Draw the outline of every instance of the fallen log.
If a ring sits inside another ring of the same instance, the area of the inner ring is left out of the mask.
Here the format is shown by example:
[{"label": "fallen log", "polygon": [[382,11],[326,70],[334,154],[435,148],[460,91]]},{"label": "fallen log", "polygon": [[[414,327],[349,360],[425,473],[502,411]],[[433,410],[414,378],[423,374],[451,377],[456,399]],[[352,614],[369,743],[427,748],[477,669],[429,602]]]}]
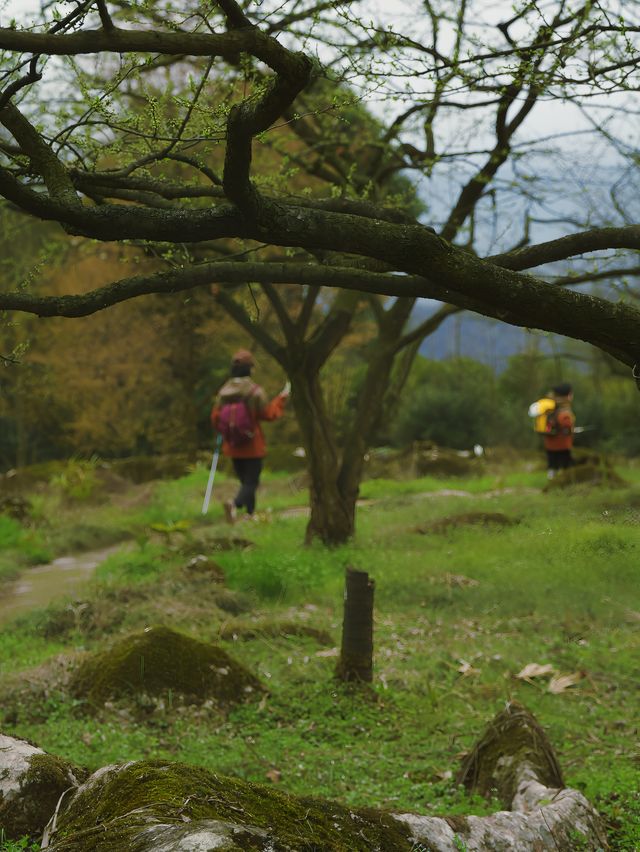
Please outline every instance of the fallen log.
[{"label": "fallen log", "polygon": [[[180,852],[184,850],[217,849],[232,852],[247,850],[290,852],[396,852],[568,852],[609,849],[600,817],[581,792],[564,787],[556,757],[544,731],[526,709],[513,701],[495,717],[462,765],[457,781],[473,791],[499,798],[505,809],[487,816],[438,817],[348,808],[335,802],[291,796],[276,789],[218,775],[200,768],[161,761],[139,761],[101,768],[58,803],[47,830],[42,848],[54,852],[115,852],[126,848],[140,852]],[[10,755],[0,750],[0,778],[4,762],[16,764]],[[23,752],[25,745],[13,741]]]}]

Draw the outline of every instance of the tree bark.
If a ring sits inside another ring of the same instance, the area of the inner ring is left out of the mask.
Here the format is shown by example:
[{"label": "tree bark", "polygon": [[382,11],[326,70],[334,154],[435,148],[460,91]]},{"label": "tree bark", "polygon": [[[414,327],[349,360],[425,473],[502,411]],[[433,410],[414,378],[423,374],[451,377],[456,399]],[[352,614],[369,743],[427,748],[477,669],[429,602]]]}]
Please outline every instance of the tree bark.
[{"label": "tree bark", "polygon": [[336,676],[343,681],[371,682],[373,678],[373,608],[375,584],[364,571],[359,571],[350,567],[346,570],[344,612],[341,653],[336,670]]}]

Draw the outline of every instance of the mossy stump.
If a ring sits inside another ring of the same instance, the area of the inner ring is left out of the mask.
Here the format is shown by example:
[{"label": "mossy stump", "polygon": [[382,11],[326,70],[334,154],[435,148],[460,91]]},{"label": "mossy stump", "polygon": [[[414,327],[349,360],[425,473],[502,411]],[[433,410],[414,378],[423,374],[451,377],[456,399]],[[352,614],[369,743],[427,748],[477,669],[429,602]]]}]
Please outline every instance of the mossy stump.
[{"label": "mossy stump", "polygon": [[531,713],[518,702],[513,701],[490,722],[471,752],[467,755],[458,774],[457,781],[468,789],[487,797],[496,793],[506,809],[510,807],[516,791],[517,783],[516,771],[524,762],[530,766],[539,782],[548,787],[562,788],[564,784],[561,771],[548,737]]},{"label": "mossy stump", "polygon": [[221,648],[202,642],[165,627],[154,627],[127,637],[106,651],[93,655],[80,664],[70,679],[70,691],[73,696],[84,700],[92,707],[102,706],[107,699],[144,694],[154,696],[179,693],[194,701],[212,699],[224,706],[236,704],[264,690],[258,679]]}]

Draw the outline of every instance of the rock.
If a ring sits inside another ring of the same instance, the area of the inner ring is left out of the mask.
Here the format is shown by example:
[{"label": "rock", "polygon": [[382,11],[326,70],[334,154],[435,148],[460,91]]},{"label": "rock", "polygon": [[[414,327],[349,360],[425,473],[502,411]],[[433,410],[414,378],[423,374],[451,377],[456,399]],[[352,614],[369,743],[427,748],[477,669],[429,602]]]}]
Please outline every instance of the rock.
[{"label": "rock", "polygon": [[263,688],[258,679],[222,649],[195,639],[165,627],[154,627],[124,638],[106,651],[89,656],[70,677],[69,690],[74,697],[85,700],[90,708],[98,708],[111,698],[132,697],[136,695],[160,696],[171,693],[178,693],[195,702],[213,699],[222,706],[233,705],[261,692]]},{"label": "rock", "polygon": [[86,772],[75,767],[58,757],[48,754],[24,740],[0,734],[0,825],[7,839],[17,839],[25,835],[33,837],[41,834],[55,810],[59,800],[64,792],[76,787],[86,776]]}]

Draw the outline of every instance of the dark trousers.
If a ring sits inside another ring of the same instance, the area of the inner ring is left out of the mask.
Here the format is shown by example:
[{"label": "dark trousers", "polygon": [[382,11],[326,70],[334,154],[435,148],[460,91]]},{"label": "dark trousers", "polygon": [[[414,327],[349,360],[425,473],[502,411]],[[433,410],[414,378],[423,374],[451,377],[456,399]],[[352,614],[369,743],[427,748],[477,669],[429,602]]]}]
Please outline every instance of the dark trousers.
[{"label": "dark trousers", "polygon": [[574,463],[570,449],[563,450],[547,450],[547,468],[553,470],[558,470],[571,467]]},{"label": "dark trousers", "polygon": [[241,484],[240,488],[235,498],[234,503],[237,508],[245,507],[248,514],[253,514],[255,509],[256,493],[259,482],[263,462],[263,458],[233,458],[232,460],[235,473]]}]

